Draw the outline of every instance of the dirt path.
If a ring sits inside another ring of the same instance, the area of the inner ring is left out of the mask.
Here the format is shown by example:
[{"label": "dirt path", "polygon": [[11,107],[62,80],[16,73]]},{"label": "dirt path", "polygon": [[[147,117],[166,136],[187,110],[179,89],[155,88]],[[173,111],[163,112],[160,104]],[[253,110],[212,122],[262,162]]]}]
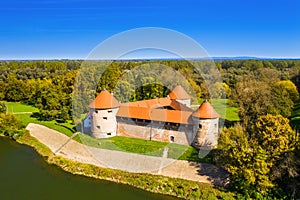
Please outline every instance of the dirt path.
[{"label": "dirt path", "polygon": [[41,125],[30,123],[26,129],[29,130],[31,135],[50,148],[52,152],[59,156],[76,161],[114,169],[118,169],[131,172],[136,172],[158,174],[165,176],[215,184],[216,185],[223,185],[226,173],[213,165],[209,164],[190,162],[181,160],[176,160],[164,157],[160,157],[148,156],[125,152],[102,149],[90,147],[77,142],[71,139],[67,136],[54,130],[53,130]]}]

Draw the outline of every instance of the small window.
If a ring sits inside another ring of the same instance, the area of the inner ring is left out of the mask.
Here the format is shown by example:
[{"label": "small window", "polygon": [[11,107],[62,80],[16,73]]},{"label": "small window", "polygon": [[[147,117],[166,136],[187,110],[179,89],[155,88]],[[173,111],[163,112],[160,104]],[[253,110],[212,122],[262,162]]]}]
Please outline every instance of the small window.
[{"label": "small window", "polygon": [[95,110],[95,113],[98,114],[98,112],[99,111]]},{"label": "small window", "polygon": [[173,143],[174,143],[175,139],[174,136],[170,136],[170,142]]},{"label": "small window", "polygon": [[100,129],[100,126],[95,126],[99,129]]},{"label": "small window", "polygon": [[214,128],[217,128],[217,124],[214,124]]},{"label": "small window", "polygon": [[112,110],[108,110],[108,113],[112,113]]},{"label": "small window", "polygon": [[103,119],[107,120],[107,117],[103,117]]},{"label": "small window", "polygon": [[111,133],[107,133],[107,136],[111,136]]},{"label": "small window", "polygon": [[202,124],[199,124],[199,129],[202,129]]}]

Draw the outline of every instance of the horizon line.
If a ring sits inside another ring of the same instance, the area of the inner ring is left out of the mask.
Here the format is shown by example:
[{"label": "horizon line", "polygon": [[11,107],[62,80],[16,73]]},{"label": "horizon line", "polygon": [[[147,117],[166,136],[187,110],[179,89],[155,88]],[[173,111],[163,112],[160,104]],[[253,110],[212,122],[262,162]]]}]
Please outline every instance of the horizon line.
[{"label": "horizon line", "polygon": [[0,57],[0,61],[55,61],[59,60],[63,61],[72,60],[78,60],[82,61],[86,60],[93,61],[116,61],[145,60],[223,60],[221,59],[226,60],[224,59],[231,60],[229,59],[236,60],[300,60],[300,56],[298,57],[275,57],[269,56],[271,57],[265,56],[267,57],[253,56],[211,56],[213,57],[193,58],[185,58],[159,57],[154,57],[146,58],[148,57],[142,58],[126,58],[106,59],[98,59],[78,58],[7,58],[1,59]]}]

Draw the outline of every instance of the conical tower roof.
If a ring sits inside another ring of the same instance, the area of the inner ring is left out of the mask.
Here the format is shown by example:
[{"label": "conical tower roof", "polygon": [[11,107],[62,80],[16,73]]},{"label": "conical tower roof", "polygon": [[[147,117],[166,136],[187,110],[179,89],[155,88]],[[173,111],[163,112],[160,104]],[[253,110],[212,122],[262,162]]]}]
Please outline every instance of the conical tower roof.
[{"label": "conical tower roof", "polygon": [[190,97],[187,93],[182,86],[179,85],[175,87],[169,94],[170,99],[177,100],[175,99],[179,100],[183,100],[190,99]]},{"label": "conical tower roof", "polygon": [[218,118],[219,116],[219,115],[214,109],[210,103],[209,103],[206,99],[192,115],[194,117],[205,119],[211,119]]},{"label": "conical tower roof", "polygon": [[120,104],[116,98],[109,92],[105,90],[102,90],[95,99],[89,106],[89,108],[102,109],[106,109],[115,108],[120,106]]}]

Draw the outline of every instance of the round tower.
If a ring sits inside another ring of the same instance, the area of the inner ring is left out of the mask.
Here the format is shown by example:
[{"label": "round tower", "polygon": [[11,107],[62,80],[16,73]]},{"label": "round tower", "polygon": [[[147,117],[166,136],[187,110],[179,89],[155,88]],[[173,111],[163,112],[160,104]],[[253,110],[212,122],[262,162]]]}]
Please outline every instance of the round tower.
[{"label": "round tower", "polygon": [[210,103],[206,100],[199,106],[199,108],[195,111],[193,112],[192,116],[195,126],[196,137],[195,138],[193,144],[196,147],[202,149],[212,149],[216,147],[217,146],[218,134],[219,115],[214,109]]},{"label": "round tower", "polygon": [[171,100],[175,100],[180,103],[186,105],[188,107],[190,107],[191,103],[191,98],[187,93],[182,86],[179,85],[175,87],[169,94],[170,95],[168,95]]},{"label": "round tower", "polygon": [[116,116],[117,113],[119,109],[120,104],[116,98],[109,92],[105,90],[98,94],[98,95],[95,99],[89,106],[90,110],[91,124],[91,134],[96,138],[106,138],[116,136],[117,125]]}]

